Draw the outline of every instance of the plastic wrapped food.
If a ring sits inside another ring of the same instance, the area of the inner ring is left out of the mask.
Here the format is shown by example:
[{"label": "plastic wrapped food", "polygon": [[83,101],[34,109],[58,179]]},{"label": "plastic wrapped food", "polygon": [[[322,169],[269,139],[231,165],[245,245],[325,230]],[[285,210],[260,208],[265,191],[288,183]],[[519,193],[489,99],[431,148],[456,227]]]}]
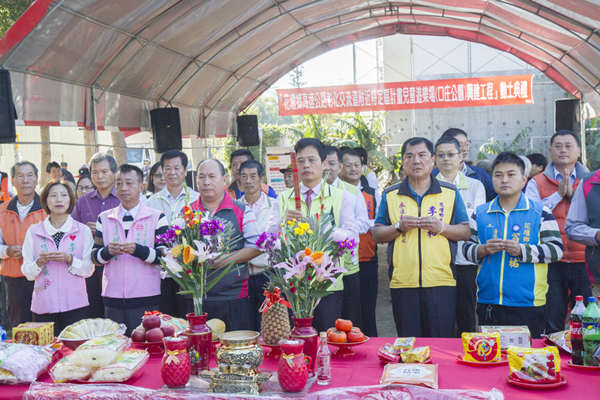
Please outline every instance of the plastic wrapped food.
[{"label": "plastic wrapped food", "polygon": [[486,363],[493,362],[497,362],[501,360],[501,356],[500,333],[472,333],[464,332],[462,335],[462,340],[464,351],[463,360],[468,361]]},{"label": "plastic wrapped food", "polygon": [[556,332],[549,335],[541,335],[550,341],[558,347],[563,350],[569,353],[572,353],[572,348],[570,335],[570,331],[559,331],[561,332]]},{"label": "plastic wrapped food", "polygon": [[378,355],[379,359],[385,362],[394,362],[396,363],[400,361],[400,356],[396,354],[391,344],[387,343],[385,345],[381,346],[378,350]]},{"label": "plastic wrapped food", "polygon": [[133,376],[133,374],[143,366],[149,358],[149,353],[145,350],[125,350],[116,358],[114,362],[107,366],[96,370],[93,374],[89,382],[124,382]]},{"label": "plastic wrapped food", "polygon": [[542,384],[559,382],[561,379],[561,362],[559,352],[557,348],[553,346],[538,349],[511,347],[508,348],[508,358],[511,376],[514,380],[518,380],[529,383],[538,383]]},{"label": "plastic wrapped food", "polygon": [[82,366],[75,364],[71,361],[71,356],[67,356],[54,365],[54,367],[49,371],[49,375],[55,383],[77,380],[86,380],[90,378],[95,368]]},{"label": "plastic wrapped food", "polygon": [[[201,399],[208,400],[218,398],[214,395],[199,393],[197,389],[164,389],[155,390],[123,384],[97,384],[91,383],[83,385],[66,383],[62,384],[57,384],[41,382],[33,382],[22,398],[26,400],[53,400],[60,396],[67,396],[72,399],[92,398],[97,399],[126,399],[130,400],[165,399],[196,400]],[[328,389],[306,394],[301,397],[307,400],[335,400],[349,398],[385,399],[404,400],[417,399],[446,400],[501,400],[506,399],[501,391],[495,388],[487,391],[464,389],[432,389],[427,387],[387,385],[389,386],[371,386],[343,387]],[[280,392],[272,394],[261,394],[281,397],[285,393]],[[226,394],[219,398],[226,398]]]},{"label": "plastic wrapped food", "polygon": [[9,371],[2,368],[0,368],[0,384],[17,384],[18,382],[18,378],[13,374]]},{"label": "plastic wrapped food", "polygon": [[120,353],[131,345],[130,339],[122,335],[108,335],[89,340],[83,344],[72,353],[70,357],[70,361],[77,365],[96,368],[100,367],[104,367],[112,363]]},{"label": "plastic wrapped food", "polygon": [[83,319],[73,324],[68,326],[62,331],[58,337],[60,339],[74,340],[79,339],[88,339],[113,334],[123,334],[126,329],[124,325],[121,325],[109,319],[98,318],[96,319]]},{"label": "plastic wrapped food", "polygon": [[0,364],[4,370],[16,377],[16,382],[7,374],[3,374],[2,377],[6,383],[16,384],[17,383],[27,383],[35,381],[40,374],[43,373],[54,358],[62,357],[62,353],[58,352],[55,348],[41,346],[10,343],[0,343]]},{"label": "plastic wrapped food", "polygon": [[404,352],[400,355],[403,363],[419,363],[423,362],[429,358],[430,354],[430,349],[428,345],[424,347],[420,347]]},{"label": "plastic wrapped food", "polygon": [[396,354],[400,354],[405,351],[410,350],[413,348],[416,341],[416,337],[410,337],[406,338],[397,338],[392,346]]},{"label": "plastic wrapped food", "polygon": [[188,326],[188,322],[185,320],[180,318],[176,318],[166,314],[161,314],[160,317],[162,325],[161,326],[167,325],[171,325],[173,326],[175,330],[175,334],[179,336]]},{"label": "plastic wrapped food", "polygon": [[426,364],[389,364],[385,366],[381,380],[381,384],[404,384],[409,385],[424,386],[436,389],[438,388],[438,365]]}]

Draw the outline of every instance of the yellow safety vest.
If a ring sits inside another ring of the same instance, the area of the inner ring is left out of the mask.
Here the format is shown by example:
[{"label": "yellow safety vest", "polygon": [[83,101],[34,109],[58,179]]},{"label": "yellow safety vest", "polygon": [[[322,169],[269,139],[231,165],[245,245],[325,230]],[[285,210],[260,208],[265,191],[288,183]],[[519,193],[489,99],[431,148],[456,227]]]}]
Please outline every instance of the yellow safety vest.
[{"label": "yellow safety vest", "polygon": [[[319,192],[317,197],[311,203],[310,213],[307,208],[304,196],[301,196],[301,211],[306,215],[315,215],[321,212],[321,204],[323,204],[323,210],[322,214],[333,214],[334,226],[339,228],[340,212],[342,205],[343,190],[331,186],[324,182],[322,184],[323,199]],[[285,191],[280,193],[278,197],[280,217],[283,222],[287,209],[295,210],[294,188],[290,188]],[[338,291],[343,290],[343,283],[342,279],[337,279],[337,286],[330,286],[329,291]]]},{"label": "yellow safety vest", "polygon": [[[456,281],[454,275],[454,259],[456,251],[456,242],[450,241],[442,235],[436,234],[424,229],[413,229],[405,233],[401,233],[394,242],[389,244],[393,249],[391,257],[393,268],[392,278],[390,282],[390,288],[407,288],[449,286],[456,286]],[[390,224],[395,225],[404,215],[432,217],[441,220],[444,224],[449,225],[454,223],[454,214],[456,191],[454,186],[445,182],[441,182],[432,177],[431,186],[425,194],[419,207],[408,185],[408,179],[387,189],[384,193],[387,203],[387,213]]]}]

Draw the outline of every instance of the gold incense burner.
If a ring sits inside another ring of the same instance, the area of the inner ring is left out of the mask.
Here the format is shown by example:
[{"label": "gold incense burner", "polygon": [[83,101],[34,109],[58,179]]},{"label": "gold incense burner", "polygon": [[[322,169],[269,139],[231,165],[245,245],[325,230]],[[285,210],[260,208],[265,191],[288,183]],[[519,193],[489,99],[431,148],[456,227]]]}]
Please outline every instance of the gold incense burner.
[{"label": "gold incense burner", "polygon": [[259,333],[254,331],[234,331],[221,334],[219,338],[221,345],[215,356],[219,368],[219,372],[211,371],[203,371],[200,376],[211,380],[209,387],[209,392],[214,393],[232,393],[251,394],[258,395],[260,390],[260,385],[268,380],[272,374],[259,374],[258,369],[262,363],[264,358],[264,352],[262,346],[258,343]]}]

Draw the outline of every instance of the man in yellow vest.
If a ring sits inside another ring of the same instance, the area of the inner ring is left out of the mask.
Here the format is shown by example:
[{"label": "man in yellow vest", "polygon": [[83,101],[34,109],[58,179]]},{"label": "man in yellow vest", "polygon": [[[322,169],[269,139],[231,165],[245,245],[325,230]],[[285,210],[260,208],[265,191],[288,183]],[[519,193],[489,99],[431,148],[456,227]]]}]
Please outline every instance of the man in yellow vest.
[{"label": "man in yellow vest", "polygon": [[394,319],[399,337],[453,337],[455,329],[456,301],[456,285],[454,264],[456,253],[456,242],[471,238],[466,207],[455,185],[437,180],[431,173],[435,164],[433,145],[427,138],[414,137],[404,143],[401,150],[402,160],[407,177],[404,181],[385,190],[375,223],[372,239],[377,243],[388,243],[388,262],[394,267],[390,284]]},{"label": "man in yellow vest", "polygon": [[[369,222],[366,204],[363,197],[356,186],[341,181],[338,177],[342,169],[342,153],[338,148],[328,145],[325,147],[327,155],[323,172],[323,176],[327,175],[327,183],[332,186],[349,193],[352,199],[354,213],[359,235],[367,233],[369,229]],[[362,327],[361,308],[360,296],[356,296],[360,291],[359,263],[357,250],[353,256],[346,254],[344,258],[344,267],[348,270],[343,277],[343,289],[337,287],[332,290],[343,290],[342,318],[351,320],[355,326]]]},{"label": "man in yellow vest", "polygon": [[[277,234],[281,231],[281,222],[304,219],[308,215],[314,215],[320,211],[323,204],[323,213],[329,213],[333,215],[335,225],[333,230],[341,228],[350,240],[360,240],[354,214],[354,207],[349,193],[328,185],[322,178],[326,154],[325,148],[320,140],[312,138],[303,138],[296,143],[295,147],[300,184],[301,200],[301,212],[295,209],[294,189],[292,188],[280,193],[277,199],[272,206],[271,213],[265,227],[266,232]],[[337,291],[322,298],[314,312],[313,327],[320,332],[334,326],[335,320],[341,317],[343,291]]]},{"label": "man in yellow vest", "polygon": [[380,201],[380,197],[376,190],[368,185],[366,177],[362,176],[361,165],[361,160],[358,152],[352,149],[345,150],[342,157],[343,165],[342,171],[340,175],[346,184],[353,185],[359,189],[366,205],[369,225],[367,232],[360,235],[360,245],[358,250],[359,266],[361,321],[362,325],[360,327],[365,335],[372,337],[378,337],[376,322],[376,309],[378,286],[378,267],[377,248],[375,243],[372,238],[372,233],[375,218]]}]

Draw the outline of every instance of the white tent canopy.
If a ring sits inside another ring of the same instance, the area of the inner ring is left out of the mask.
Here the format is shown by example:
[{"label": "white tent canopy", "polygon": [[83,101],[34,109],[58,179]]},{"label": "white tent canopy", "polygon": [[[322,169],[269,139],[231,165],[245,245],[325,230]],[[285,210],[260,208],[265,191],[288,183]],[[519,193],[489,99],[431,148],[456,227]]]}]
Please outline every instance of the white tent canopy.
[{"label": "white tent canopy", "polygon": [[180,108],[184,134],[221,137],[232,134],[236,115],[281,77],[298,65],[323,53],[358,41],[396,34],[416,34],[446,36],[481,43],[512,54],[537,68],[571,94],[590,103],[595,110],[600,110],[600,6],[595,0],[418,0],[396,1],[366,0],[126,0],[37,0],[0,41],[0,67],[11,71],[13,94],[21,124],[34,125],[92,126],[95,119],[98,129],[128,131],[150,130],[149,109],[171,105]]}]

